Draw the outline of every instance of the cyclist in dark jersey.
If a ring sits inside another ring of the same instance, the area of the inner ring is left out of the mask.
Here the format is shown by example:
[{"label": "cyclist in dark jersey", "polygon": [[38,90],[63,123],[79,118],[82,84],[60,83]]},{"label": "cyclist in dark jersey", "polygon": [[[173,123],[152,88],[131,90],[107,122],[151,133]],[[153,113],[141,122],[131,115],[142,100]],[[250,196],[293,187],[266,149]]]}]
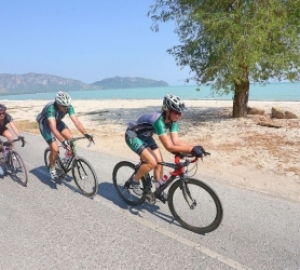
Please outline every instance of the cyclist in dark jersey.
[{"label": "cyclist in dark jersey", "polygon": [[[7,108],[5,105],[1,104],[0,105],[0,135],[4,137],[9,141],[11,141],[15,138],[13,138],[13,134],[11,132],[7,127],[7,125],[8,123],[15,134],[18,138],[23,138],[20,134],[18,130],[13,121],[13,119],[10,114],[9,114],[6,112]],[[4,173],[1,164],[0,165],[0,175],[4,175],[2,174]]]},{"label": "cyclist in dark jersey", "polygon": [[38,123],[41,134],[45,140],[49,145],[51,149],[50,157],[49,162],[50,165],[49,170],[51,179],[57,181],[58,179],[57,174],[55,168],[55,162],[58,152],[58,145],[55,139],[59,140],[67,151],[71,151],[68,141],[72,138],[72,134],[68,127],[62,120],[68,113],[72,121],[76,127],[87,139],[91,140],[93,139],[92,135],[88,134],[87,133],[82,124],[76,116],[74,108],[71,104],[71,97],[66,93],[62,92],[58,92],[55,97],[55,101],[49,102],[42,110],[38,115],[36,119]]},{"label": "cyclist in dark jersey", "polygon": [[10,130],[6,127],[8,123],[15,134],[18,138],[21,138],[20,134],[17,128],[14,124],[13,119],[10,114],[6,113],[7,108],[5,105],[1,104],[0,105],[0,135],[4,137],[6,137],[7,140],[11,141],[14,139],[12,134]]},{"label": "cyclist in dark jersey", "polygon": [[[127,144],[133,151],[139,155],[141,159],[145,161],[140,167],[136,174],[130,179],[132,187],[136,192],[140,192],[139,179],[153,169],[154,169],[154,178],[156,181],[155,185],[157,189],[163,182],[162,178],[163,174],[162,166],[157,163],[162,161],[162,154],[153,138],[153,134],[157,134],[165,149],[172,153],[177,152],[182,152],[191,153],[198,157],[202,157],[204,149],[200,146],[193,146],[179,139],[178,134],[178,121],[182,113],[185,108],[184,104],[179,97],[172,95],[165,95],[163,102],[162,111],[158,112],[153,112],[142,115],[137,121],[129,123],[125,135],[125,140]],[[169,130],[169,137],[167,133]]]}]

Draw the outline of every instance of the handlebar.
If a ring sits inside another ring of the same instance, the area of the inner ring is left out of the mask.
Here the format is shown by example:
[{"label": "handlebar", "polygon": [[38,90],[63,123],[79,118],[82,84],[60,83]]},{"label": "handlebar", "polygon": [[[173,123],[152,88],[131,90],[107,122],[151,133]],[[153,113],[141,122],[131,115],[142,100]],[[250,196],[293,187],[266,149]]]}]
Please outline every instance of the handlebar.
[{"label": "handlebar", "polygon": [[3,142],[3,145],[6,146],[11,146],[12,144],[13,143],[21,140],[22,141],[22,145],[21,145],[23,148],[26,142],[24,137],[21,136],[19,137],[18,138],[11,141],[7,141]]},{"label": "handlebar", "polygon": [[[84,136],[80,136],[82,137],[73,137],[72,139],[68,140],[70,142],[70,146],[71,145],[76,141],[83,139],[88,139]],[[90,146],[93,141],[93,144],[95,144],[94,140],[93,139],[93,138],[90,140],[89,141],[88,147],[90,147]]]},{"label": "handlebar", "polygon": [[[198,157],[197,157],[190,153],[175,153],[175,164],[180,164],[183,166],[186,166],[187,164],[182,164],[180,162],[181,159],[189,158],[193,160],[187,160],[188,164],[193,163],[197,161],[200,158]],[[212,155],[211,154],[211,153],[204,150],[203,152],[204,156]],[[204,157],[200,157],[202,160],[203,158]]]}]

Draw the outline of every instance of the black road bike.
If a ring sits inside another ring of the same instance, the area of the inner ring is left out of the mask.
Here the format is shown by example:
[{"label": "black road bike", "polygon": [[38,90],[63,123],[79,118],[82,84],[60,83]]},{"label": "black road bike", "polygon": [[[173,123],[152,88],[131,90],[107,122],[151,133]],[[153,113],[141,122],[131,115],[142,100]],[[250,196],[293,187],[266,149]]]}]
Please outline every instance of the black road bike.
[{"label": "black road bike", "polygon": [[[84,196],[92,198],[97,194],[98,190],[98,181],[96,173],[92,166],[85,158],[81,157],[77,154],[75,145],[75,141],[83,139],[86,139],[86,137],[77,137],[70,140],[69,141],[72,153],[71,157],[66,160],[58,154],[55,163],[55,167],[58,174],[58,179],[60,180],[64,179],[67,175],[70,170],[72,172],[72,176],[76,185]],[[47,147],[44,152],[44,161],[47,168],[49,168],[49,156],[51,152],[50,147]],[[89,145],[90,147],[91,141]]]},{"label": "black road bike", "polygon": [[[159,164],[173,169],[167,181],[154,192],[152,192],[152,186],[153,178],[148,173],[140,179],[140,191],[133,190],[130,183],[130,178],[135,174],[143,162],[136,164],[126,161],[122,161],[116,164],[113,170],[112,176],[115,189],[123,201],[132,206],[137,206],[147,201],[154,204],[157,198],[164,203],[168,202],[168,206],[173,216],[184,228],[197,233],[206,233],[211,232],[217,229],[222,221],[223,213],[222,205],[216,193],[208,185],[197,179],[188,176],[188,167],[191,163],[195,163],[198,159],[190,154],[179,153],[181,154],[175,154],[175,163],[163,162]],[[206,151],[205,155],[210,155]],[[170,186],[167,193],[166,190]]]},{"label": "black road bike", "polygon": [[10,175],[12,179],[16,181],[22,185],[26,187],[28,182],[28,174],[27,169],[23,160],[20,154],[15,150],[14,150],[12,145],[13,143],[18,141],[22,141],[22,146],[23,148],[25,144],[25,140],[23,136],[19,138],[11,141],[6,141],[4,142],[0,141],[1,154],[0,161],[5,175]]}]

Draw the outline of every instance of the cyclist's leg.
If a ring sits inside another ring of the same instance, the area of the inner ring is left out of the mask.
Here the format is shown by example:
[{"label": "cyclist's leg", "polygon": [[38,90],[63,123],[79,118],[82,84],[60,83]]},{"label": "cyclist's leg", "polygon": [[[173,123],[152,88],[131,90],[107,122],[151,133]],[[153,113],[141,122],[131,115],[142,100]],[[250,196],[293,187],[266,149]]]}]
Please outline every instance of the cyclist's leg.
[{"label": "cyclist's leg", "polygon": [[[157,181],[158,181],[163,178],[162,177],[163,173],[162,169],[162,165],[158,164],[158,163],[163,161],[161,152],[156,143],[153,137],[150,137],[145,140],[148,146],[148,148],[150,152],[155,159],[155,164],[153,161],[152,164],[154,172],[153,171],[154,180]],[[157,186],[159,186],[158,184]]]},{"label": "cyclist's leg", "polygon": [[49,158],[49,165],[50,169],[53,169],[54,171],[55,165],[55,161],[59,151],[58,149],[58,145],[56,140],[54,140],[50,143],[49,144],[51,151]]},{"label": "cyclist's leg", "polygon": [[[72,133],[68,127],[63,121],[59,121],[58,123],[57,121],[57,128],[60,132],[63,137],[67,140],[71,140],[73,137]],[[70,156],[72,155],[72,151],[70,150],[68,153],[69,157]]]},{"label": "cyclist's leg", "polygon": [[63,137],[67,140],[73,139],[71,138],[73,137],[72,133],[65,123],[63,121],[59,121],[57,125],[57,128],[60,132]]},{"label": "cyclist's leg", "polygon": [[148,173],[157,166],[157,161],[155,156],[152,150],[148,147],[143,150],[140,155],[141,161],[142,159],[145,163],[142,164],[137,172],[135,176],[135,179],[138,180],[143,176]]},{"label": "cyclist's leg", "polygon": [[156,165],[157,164],[155,158],[151,152],[152,152],[147,143],[144,139],[146,138],[144,137],[138,137],[136,133],[132,132],[129,130],[127,130],[125,136],[125,141],[128,146],[132,150],[137,154],[140,156],[141,160],[146,161],[139,168],[135,175],[134,174],[133,180],[134,182],[138,182],[142,177],[143,176],[152,170]]},{"label": "cyclist's leg", "polygon": [[[8,141],[12,141],[14,139],[13,136],[13,135],[10,130],[6,127],[3,129],[3,133],[2,131],[1,136],[5,137]],[[12,146],[14,147],[13,143]]]},{"label": "cyclist's leg", "polygon": [[57,180],[58,177],[57,176],[55,168],[55,162],[58,152],[58,145],[56,141],[56,139],[52,133],[50,128],[46,121],[44,122],[46,123],[39,123],[39,126],[40,132],[43,137],[48,144],[50,148],[51,151],[49,157],[49,171],[50,175],[53,180]]}]

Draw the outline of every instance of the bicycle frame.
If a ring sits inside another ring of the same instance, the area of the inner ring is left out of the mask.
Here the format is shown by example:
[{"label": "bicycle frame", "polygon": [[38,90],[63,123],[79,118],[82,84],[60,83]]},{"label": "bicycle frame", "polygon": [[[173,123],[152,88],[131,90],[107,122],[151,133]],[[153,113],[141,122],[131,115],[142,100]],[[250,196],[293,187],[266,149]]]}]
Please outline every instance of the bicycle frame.
[{"label": "bicycle frame", "polygon": [[[174,163],[168,162],[159,162],[158,164],[162,165],[163,166],[172,168],[175,170],[172,172],[170,172],[170,176],[165,183],[165,184],[160,186],[154,193],[157,198],[161,199],[160,196],[162,192],[166,189],[177,179],[184,179],[184,178],[186,174],[188,165],[197,161],[199,159],[195,156],[193,160],[184,159],[186,160],[184,162],[180,162],[180,160],[189,156],[191,155],[176,154],[175,157],[175,161]],[[149,174],[148,174],[144,177],[146,177],[146,184],[145,191],[146,193],[150,192],[152,187],[151,178]],[[187,196],[189,196],[190,198],[189,192],[184,187],[184,195],[185,199],[190,206],[191,208],[191,204],[188,201]],[[135,173],[136,173],[140,166],[146,162],[142,161],[136,166]]]},{"label": "bicycle frame", "polygon": [[[71,157],[69,158],[67,162],[64,162],[58,154],[56,159],[59,163],[60,168],[64,171],[58,176],[60,177],[67,174],[72,168],[73,164],[73,163],[77,158],[78,157],[75,145],[75,141],[82,139],[87,139],[84,137],[76,137],[70,140],[70,145],[72,153]],[[89,147],[91,143],[91,141],[88,146]],[[61,145],[60,147],[62,147]]]},{"label": "bicycle frame", "polygon": [[[19,139],[19,138],[11,141],[7,141],[3,142],[1,140],[1,148],[2,156],[1,160],[3,165],[6,167],[8,166],[6,165],[11,165],[12,163],[12,155],[14,151],[12,144],[15,142],[22,140],[22,147],[24,147],[25,143],[25,142],[24,138]],[[4,147],[7,147],[8,153],[6,159],[6,163],[5,165],[4,158]]]}]

